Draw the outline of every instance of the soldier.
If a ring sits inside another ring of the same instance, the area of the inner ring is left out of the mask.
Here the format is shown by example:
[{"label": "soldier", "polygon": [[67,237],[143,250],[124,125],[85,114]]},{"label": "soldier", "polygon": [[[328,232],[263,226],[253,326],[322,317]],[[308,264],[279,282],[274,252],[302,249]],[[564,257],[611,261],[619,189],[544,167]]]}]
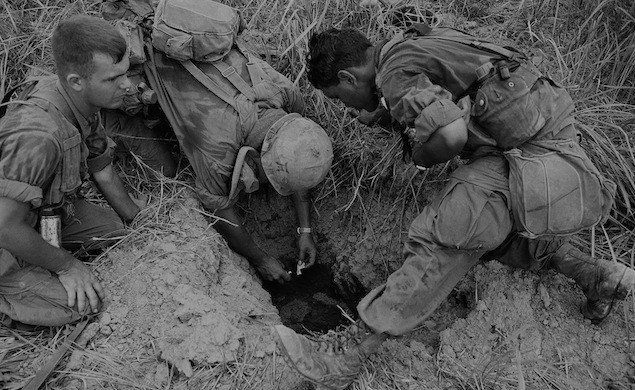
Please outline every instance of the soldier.
[{"label": "soldier", "polygon": [[[612,207],[615,185],[602,177],[579,146],[572,116],[573,103],[567,92],[539,73],[521,53],[482,41],[455,30],[419,25],[407,32],[375,46],[359,31],[330,29],[312,37],[309,44],[308,79],[328,97],[342,101],[345,105],[367,111],[363,119],[389,117],[401,128],[414,163],[422,170],[460,155],[469,161],[452,174],[447,186],[412,223],[404,250],[405,262],[385,283],[371,291],[358,305],[359,321],[346,329],[313,341],[283,326],[275,327],[283,350],[297,370],[310,380],[334,389],[345,389],[357,376],[363,360],[390,335],[401,335],[419,326],[436,308],[470,269],[480,261],[496,259],[505,264],[532,270],[550,267],[575,280],[588,298],[582,309],[583,315],[596,323],[607,317],[615,299],[624,298],[635,280],[635,271],[617,262],[598,261],[573,248],[562,233],[574,232],[599,222]],[[592,221],[577,225],[572,220]],[[545,182],[550,186],[544,191],[540,190]],[[547,166],[544,172],[534,167]]]},{"label": "soldier", "polygon": [[[124,228],[122,221],[129,222],[140,212],[140,206],[126,191],[111,162],[112,141],[106,136],[98,114],[101,108],[114,109],[121,105],[130,83],[126,75],[129,63],[126,43],[118,31],[104,20],[87,16],[76,16],[60,22],[52,35],[52,50],[58,76],[42,78],[11,105],[7,114],[0,122],[0,313],[5,317],[25,324],[56,326],[75,321],[90,312],[98,312],[105,295],[99,281],[87,266],[67,250],[83,249],[90,252],[108,245]],[[89,174],[113,209],[91,204],[80,196],[80,187]],[[45,235],[37,234],[38,225]]]},{"label": "soldier", "polygon": [[[265,280],[283,283],[290,280],[289,273],[279,259],[266,252],[255,243],[244,227],[235,207],[240,192],[252,192],[258,189],[260,182],[269,182],[276,191],[284,196],[292,195],[297,217],[297,242],[301,266],[311,267],[316,261],[317,249],[312,235],[309,190],[321,182],[329,171],[333,156],[331,143],[325,131],[313,121],[303,117],[304,103],[297,87],[268,64],[242,47],[240,35],[234,40],[241,28],[238,13],[229,7],[213,2],[206,3],[192,2],[178,9],[181,14],[158,10],[172,6],[169,1],[159,3],[153,31],[154,52],[148,63],[151,71],[146,73],[150,84],[157,91],[160,105],[171,124],[181,147],[196,173],[196,192],[203,206],[220,218],[213,226],[226,240],[231,249],[244,256]],[[192,45],[208,50],[203,58],[193,59],[189,50],[176,54],[181,47],[172,43],[185,39],[202,39],[203,34],[187,35],[187,28],[201,31],[206,28],[228,29],[222,36],[228,42],[220,46],[221,39]],[[185,35],[177,37],[166,37],[164,31]],[[161,21],[163,17],[175,17],[164,26]],[[178,31],[169,29],[168,25],[183,26]],[[190,19],[195,17],[203,19],[199,25]],[[223,16],[228,16],[227,23],[218,22]],[[183,12],[188,7],[196,8],[195,12]],[[214,58],[212,62],[202,60],[206,58]]]}]

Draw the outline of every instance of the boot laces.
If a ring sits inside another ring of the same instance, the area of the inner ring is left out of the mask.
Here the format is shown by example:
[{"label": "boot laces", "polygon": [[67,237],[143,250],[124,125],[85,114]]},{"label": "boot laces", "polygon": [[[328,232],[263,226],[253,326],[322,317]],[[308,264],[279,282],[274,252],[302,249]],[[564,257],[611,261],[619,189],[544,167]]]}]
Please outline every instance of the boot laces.
[{"label": "boot laces", "polygon": [[370,334],[367,330],[366,327],[357,323],[354,323],[348,326],[340,326],[334,330],[330,330],[325,334],[315,337],[311,337],[312,340],[318,344],[318,351],[325,352],[331,354],[344,354],[350,349],[360,344],[366,336]]}]

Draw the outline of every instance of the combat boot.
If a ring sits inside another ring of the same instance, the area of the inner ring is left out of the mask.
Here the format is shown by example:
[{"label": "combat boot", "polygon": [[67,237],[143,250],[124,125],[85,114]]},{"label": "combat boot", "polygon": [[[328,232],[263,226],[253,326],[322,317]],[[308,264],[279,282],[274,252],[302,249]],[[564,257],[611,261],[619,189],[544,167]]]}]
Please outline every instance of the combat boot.
[{"label": "combat boot", "polygon": [[330,331],[324,335],[314,339],[298,334],[291,329],[281,325],[276,326],[275,330],[285,356],[293,367],[308,380],[331,389],[339,390],[346,389],[357,377],[361,369],[363,361],[376,350],[388,335],[376,333],[367,327],[361,320],[339,331]]},{"label": "combat boot", "polygon": [[570,246],[569,249],[552,257],[551,264],[557,271],[575,280],[587,297],[587,301],[581,309],[582,314],[596,324],[608,316],[615,301],[624,299],[635,286],[635,270],[618,262],[597,260]]}]

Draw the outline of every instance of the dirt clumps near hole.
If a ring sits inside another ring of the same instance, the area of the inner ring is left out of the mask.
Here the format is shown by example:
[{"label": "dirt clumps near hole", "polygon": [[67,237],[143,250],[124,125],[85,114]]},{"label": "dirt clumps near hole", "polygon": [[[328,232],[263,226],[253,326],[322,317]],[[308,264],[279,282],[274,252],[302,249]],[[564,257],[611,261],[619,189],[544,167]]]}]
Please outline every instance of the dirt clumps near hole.
[{"label": "dirt clumps near hole", "polygon": [[552,271],[545,271],[538,274],[511,269],[496,262],[491,262],[477,267],[475,274],[479,300],[467,318],[457,320],[451,327],[440,334],[441,344],[438,354],[439,370],[467,385],[497,388],[519,388],[520,384],[529,388],[548,388],[549,384],[558,389],[631,389],[635,383],[635,351],[633,343],[629,338],[634,326],[635,313],[631,301],[616,303],[611,315],[599,326],[593,325],[580,314],[579,309],[585,298],[574,282]]},{"label": "dirt clumps near hole", "polygon": [[[224,382],[221,367],[248,360],[260,375],[269,370],[274,377],[263,388],[274,385],[285,372],[284,367],[275,367],[275,345],[270,326],[281,322],[277,310],[272,304],[269,295],[261,286],[258,278],[245,260],[230,251],[220,236],[197,210],[199,204],[190,196],[174,205],[170,213],[169,229],[156,230],[144,240],[140,240],[125,249],[113,249],[98,269],[99,274],[108,295],[105,307],[100,317],[100,332],[94,342],[97,351],[101,350],[110,356],[119,356],[130,362],[135,375],[145,375],[144,381],[148,387],[161,387],[167,379],[176,376],[182,381],[197,383],[211,370],[216,370],[214,377],[220,385]],[[226,372],[226,379],[232,381],[237,379]],[[91,366],[91,361],[85,361],[84,366]],[[248,370],[240,375],[249,375]]]}]

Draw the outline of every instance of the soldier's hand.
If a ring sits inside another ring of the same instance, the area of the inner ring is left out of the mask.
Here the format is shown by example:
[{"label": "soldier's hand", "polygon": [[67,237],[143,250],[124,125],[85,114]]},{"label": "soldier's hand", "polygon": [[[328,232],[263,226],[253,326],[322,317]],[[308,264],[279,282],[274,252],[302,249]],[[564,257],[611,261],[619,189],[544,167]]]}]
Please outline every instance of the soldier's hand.
[{"label": "soldier's hand", "polygon": [[92,272],[85,264],[75,258],[69,269],[58,271],[57,275],[61,283],[67,292],[68,298],[68,306],[73,307],[77,303],[78,312],[82,313],[88,303],[94,313],[98,312],[100,305],[100,300],[103,301],[104,297],[104,292],[99,282]]},{"label": "soldier's hand", "polygon": [[277,259],[273,257],[267,256],[259,261],[258,264],[254,264],[255,268],[264,280],[271,281],[275,281],[281,284],[291,280],[290,274],[285,270],[281,262]]},{"label": "soldier's hand", "polygon": [[299,236],[298,240],[299,256],[299,262],[304,263],[304,268],[307,268],[313,266],[315,262],[317,254],[317,249],[310,233],[304,233]]}]

